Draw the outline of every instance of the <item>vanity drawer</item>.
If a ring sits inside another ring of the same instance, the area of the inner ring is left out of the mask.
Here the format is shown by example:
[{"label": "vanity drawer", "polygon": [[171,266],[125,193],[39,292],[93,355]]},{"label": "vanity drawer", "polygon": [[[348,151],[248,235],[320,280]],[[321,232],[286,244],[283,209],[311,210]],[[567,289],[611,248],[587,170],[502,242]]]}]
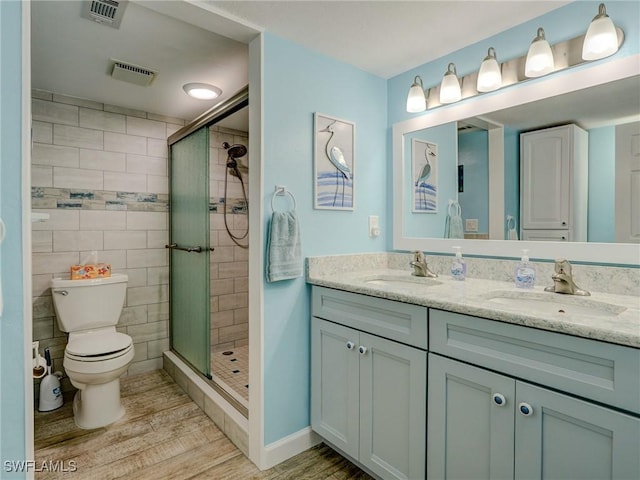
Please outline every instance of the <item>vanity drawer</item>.
[{"label": "vanity drawer", "polygon": [[324,319],[376,335],[427,350],[427,308],[390,300],[321,287],[313,286],[312,291],[312,316]]},{"label": "vanity drawer", "polygon": [[429,309],[430,351],[534,382],[632,412],[640,415],[640,350],[588,339],[454,313]]}]

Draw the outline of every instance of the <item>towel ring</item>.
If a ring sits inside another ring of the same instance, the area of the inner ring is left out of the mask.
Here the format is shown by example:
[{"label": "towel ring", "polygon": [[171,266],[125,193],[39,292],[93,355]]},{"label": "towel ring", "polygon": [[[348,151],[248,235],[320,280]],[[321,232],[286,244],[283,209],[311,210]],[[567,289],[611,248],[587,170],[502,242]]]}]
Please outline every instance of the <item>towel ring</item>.
[{"label": "towel ring", "polygon": [[296,201],[295,197],[292,192],[288,191],[285,187],[282,187],[276,186],[275,192],[272,196],[271,201],[271,207],[272,211],[276,212],[274,202],[277,196],[282,196],[286,194],[290,196],[293,203],[293,210],[297,209],[296,208]]}]

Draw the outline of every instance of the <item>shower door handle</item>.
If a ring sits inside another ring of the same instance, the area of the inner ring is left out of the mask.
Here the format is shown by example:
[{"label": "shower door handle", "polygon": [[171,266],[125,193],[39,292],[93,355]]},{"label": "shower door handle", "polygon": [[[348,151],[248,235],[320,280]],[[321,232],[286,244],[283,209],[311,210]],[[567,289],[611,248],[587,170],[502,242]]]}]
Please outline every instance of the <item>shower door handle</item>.
[{"label": "shower door handle", "polygon": [[180,246],[176,243],[171,243],[173,244],[165,245],[165,248],[177,250],[185,251],[189,253],[201,253],[203,250],[201,246],[191,247],[182,247]]}]

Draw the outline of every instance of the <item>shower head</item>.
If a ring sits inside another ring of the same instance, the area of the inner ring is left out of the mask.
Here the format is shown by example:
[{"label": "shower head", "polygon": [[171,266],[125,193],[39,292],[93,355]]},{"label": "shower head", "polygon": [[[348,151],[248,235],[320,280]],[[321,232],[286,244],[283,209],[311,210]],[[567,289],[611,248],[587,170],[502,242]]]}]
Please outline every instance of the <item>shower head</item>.
[{"label": "shower head", "polygon": [[245,156],[247,152],[246,146],[239,144],[230,145],[228,142],[223,142],[222,146],[226,149],[229,157],[235,159]]}]

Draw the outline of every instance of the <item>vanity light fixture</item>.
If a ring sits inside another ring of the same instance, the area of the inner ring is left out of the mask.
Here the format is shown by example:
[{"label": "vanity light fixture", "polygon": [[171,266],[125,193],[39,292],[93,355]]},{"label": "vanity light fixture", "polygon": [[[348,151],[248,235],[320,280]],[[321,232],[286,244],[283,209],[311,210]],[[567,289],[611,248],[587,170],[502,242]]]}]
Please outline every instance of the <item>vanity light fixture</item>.
[{"label": "vanity light fixture", "polygon": [[616,28],[609,16],[607,15],[604,3],[599,4],[599,12],[593,19],[589,26],[584,40],[582,52],[582,59],[587,61],[601,59],[609,56],[617,52],[619,47]]},{"label": "vanity light fixture", "polygon": [[186,94],[194,98],[204,100],[209,100],[214,99],[218,97],[222,94],[222,90],[216,86],[204,83],[187,83],[182,87]]},{"label": "vanity light fixture", "polygon": [[445,104],[455,103],[461,99],[461,88],[454,63],[449,63],[447,72],[444,74],[440,88],[440,103]]},{"label": "vanity light fixture", "polygon": [[[604,58],[616,53],[624,42],[625,34],[621,28],[615,26],[607,14],[605,5],[601,2],[598,14],[593,19],[586,33],[550,46],[546,39],[543,28],[538,28],[535,39],[531,42],[527,54],[499,63],[494,47],[489,48],[479,70],[458,78],[455,63],[449,63],[447,71],[441,81],[439,89],[435,86],[424,89],[422,77],[417,75],[408,93],[406,109],[410,113],[415,113],[457,102],[462,99],[462,86],[466,87],[463,98],[467,99],[483,93],[519,84],[532,78],[540,77],[554,72],[578,66],[587,62]],[[558,65],[555,64],[554,53],[558,56]]]},{"label": "vanity light fixture", "polygon": [[545,33],[543,28],[538,28],[536,37],[535,37],[530,46],[527,55],[525,65],[525,76],[530,78],[539,77],[550,73],[554,71],[554,63],[553,54],[550,46],[545,37]]},{"label": "vanity light fixture", "polygon": [[426,110],[427,106],[426,98],[424,90],[422,78],[418,75],[415,78],[413,83],[410,88],[407,98],[406,108],[407,112],[411,113],[422,112]]},{"label": "vanity light fixture", "polygon": [[487,54],[482,63],[479,72],[477,82],[477,88],[478,92],[490,92],[499,89],[502,85],[502,78],[500,66],[497,60],[495,49],[490,47]]}]

